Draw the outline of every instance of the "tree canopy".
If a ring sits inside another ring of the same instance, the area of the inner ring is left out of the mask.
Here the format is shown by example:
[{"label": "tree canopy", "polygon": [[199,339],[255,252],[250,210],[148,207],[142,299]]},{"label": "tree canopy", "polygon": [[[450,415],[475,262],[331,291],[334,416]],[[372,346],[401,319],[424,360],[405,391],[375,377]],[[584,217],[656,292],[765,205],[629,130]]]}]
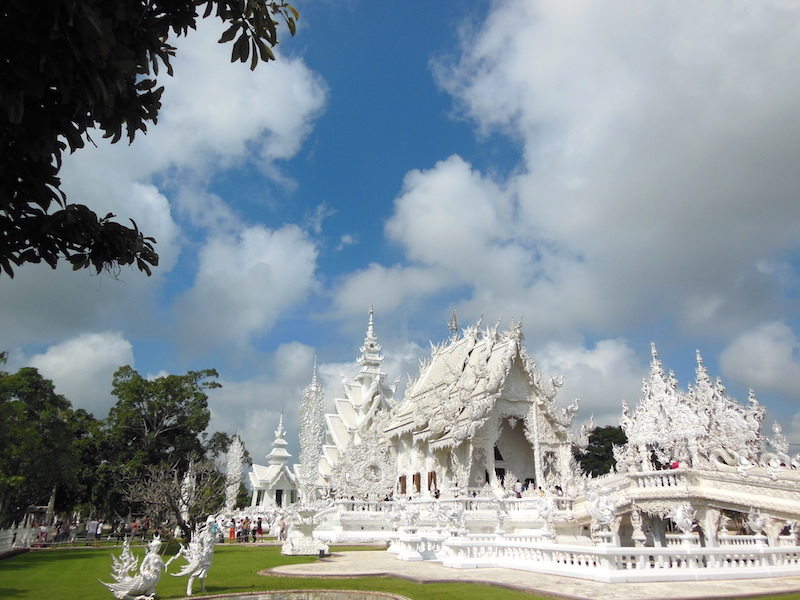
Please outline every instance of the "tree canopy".
[{"label": "tree canopy", "polygon": [[95,131],[115,144],[124,136],[131,142],[157,120],[164,88],[156,82],[160,67],[172,75],[171,59],[177,50],[170,43],[170,35],[181,36],[196,28],[197,19],[214,15],[228,25],[219,43],[232,42],[231,61],[250,62],[250,67],[275,58],[271,48],[278,44],[278,18],[284,21],[293,36],[298,11],[282,0],[6,0],[0,12],[0,143],[0,272],[13,278],[14,266],[44,262],[55,268],[60,258],[66,258],[75,268],[112,269],[131,264],[149,275],[158,262],[154,239],[145,235],[131,219],[130,226],[116,221],[113,213],[100,217],[85,204],[68,202],[59,177],[64,152],[82,148]]},{"label": "tree canopy", "polygon": [[220,387],[213,369],[146,379],[129,366],[119,368],[113,377],[112,392],[118,400],[105,419],[99,419],[82,409],[73,409],[69,400],[55,392],[54,384],[33,368],[25,367],[14,373],[0,372],[0,526],[22,519],[29,505],[44,505],[53,497],[57,512],[86,511],[111,517],[152,508],[150,493],[130,494],[136,482],[141,483],[137,490],[152,490],[155,481],[165,489],[183,478],[193,463],[197,490],[204,490],[192,503],[195,513],[219,502],[224,490],[223,478],[214,460],[227,450],[231,436],[218,432],[209,436],[206,432],[210,418],[207,391]]},{"label": "tree canopy", "polygon": [[627,438],[621,427],[617,426],[594,427],[589,436],[589,442],[585,451],[576,453],[575,457],[583,472],[596,477],[610,472],[616,463],[613,454],[613,447],[623,445],[627,442]]},{"label": "tree canopy", "polygon": [[70,402],[62,396],[55,393],[52,381],[43,378],[35,368],[26,367],[13,374],[0,372],[0,457],[0,522],[20,518],[29,504],[40,505],[46,504],[57,485],[72,487],[78,468],[78,458],[74,448],[70,422],[73,415]]},{"label": "tree canopy", "polygon": [[191,371],[183,375],[168,375],[152,379],[146,379],[128,365],[116,370],[112,384],[112,393],[119,400],[111,410],[107,422],[109,442],[115,453],[115,462],[127,464],[129,469],[139,472],[145,465],[178,464],[185,469],[191,457],[205,454],[202,436],[208,426],[210,415],[206,390],[222,386],[212,379],[218,377],[216,370]]}]

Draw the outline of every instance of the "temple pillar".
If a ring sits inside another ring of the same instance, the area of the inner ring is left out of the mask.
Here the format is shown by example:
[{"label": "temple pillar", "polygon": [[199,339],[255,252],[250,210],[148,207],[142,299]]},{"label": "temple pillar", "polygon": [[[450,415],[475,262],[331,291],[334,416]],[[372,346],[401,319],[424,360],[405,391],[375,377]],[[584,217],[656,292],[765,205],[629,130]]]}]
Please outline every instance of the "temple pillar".
[{"label": "temple pillar", "polygon": [[651,533],[653,537],[654,547],[666,547],[666,533],[663,518],[652,517],[650,521],[651,527]]},{"label": "temple pillar", "polygon": [[647,537],[644,531],[642,513],[639,509],[633,506],[631,510],[630,517],[632,528],[632,539],[636,547],[644,547],[646,543]]},{"label": "temple pillar", "polygon": [[496,442],[487,441],[481,446],[485,457],[485,470],[488,472],[490,485],[495,486],[500,485],[500,482],[497,476],[495,466],[494,447]]},{"label": "temple pillar", "polygon": [[767,537],[769,546],[776,547],[779,545],[779,537],[780,533],[783,529],[783,522],[776,519],[770,516],[765,517],[764,533]]},{"label": "temple pillar", "polygon": [[719,547],[719,542],[718,533],[721,511],[707,506],[698,508],[697,520],[707,547]]}]

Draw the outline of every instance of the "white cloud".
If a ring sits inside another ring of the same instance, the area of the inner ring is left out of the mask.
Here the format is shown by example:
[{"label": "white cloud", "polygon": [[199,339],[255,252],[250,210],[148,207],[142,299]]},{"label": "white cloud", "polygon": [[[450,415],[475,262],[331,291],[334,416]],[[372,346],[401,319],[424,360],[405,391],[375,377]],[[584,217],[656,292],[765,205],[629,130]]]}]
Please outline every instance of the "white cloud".
[{"label": "white cloud", "polygon": [[[765,312],[777,309],[794,274],[763,269],[764,264],[780,264],[797,249],[800,208],[795,192],[800,186],[800,120],[795,118],[800,98],[800,84],[792,74],[800,47],[800,35],[793,25],[800,9],[780,3],[706,2],[685,6],[667,2],[536,2],[515,0],[493,4],[486,19],[466,33],[460,55],[436,68],[439,83],[480,130],[510,135],[522,145],[522,161],[503,182],[456,156],[408,174],[386,227],[387,236],[405,250],[409,265],[369,269],[374,289],[382,289],[403,278],[403,269],[447,274],[436,291],[468,296],[459,303],[471,314],[525,315],[527,325],[545,337],[566,339],[581,335],[613,336],[633,331],[654,318],[699,335],[728,336],[763,319]],[[340,294],[351,294],[354,285],[342,284]],[[413,288],[402,295],[406,303],[414,292]]]},{"label": "white cloud", "polygon": [[268,331],[282,312],[303,301],[315,285],[314,275],[317,250],[305,233],[295,226],[289,225],[275,231],[261,226],[246,227],[234,238],[212,238],[200,251],[198,271],[194,284],[176,303],[184,341],[193,350],[204,349],[217,344],[237,343],[244,344],[254,337]]},{"label": "white cloud", "polygon": [[223,431],[231,435],[240,434],[254,462],[266,465],[266,455],[270,452],[282,411],[286,433],[285,439],[289,442],[289,452],[293,454],[295,460],[299,460],[299,410],[302,400],[302,392],[311,382],[314,357],[314,348],[297,343],[287,343],[279,346],[274,353],[266,357],[262,364],[262,370],[249,379],[238,381],[232,381],[221,378],[222,387],[209,392],[209,407],[212,414],[208,432]]},{"label": "white cloud", "polygon": [[[86,331],[110,327],[168,331],[168,327],[152,323],[160,313],[153,300],[163,291],[167,279],[181,289],[171,272],[178,265],[184,278],[194,265],[191,255],[178,262],[181,251],[204,243],[194,228],[183,228],[185,218],[203,235],[207,228],[215,234],[249,236],[245,219],[230,207],[230,203],[207,191],[209,179],[226,167],[256,163],[266,172],[276,173],[270,163],[295,155],[326,102],[325,84],[298,58],[282,57],[251,72],[246,65],[230,64],[230,47],[217,44],[219,26],[214,19],[205,19],[187,37],[178,39],[174,78],[162,73],[158,81],[166,87],[158,123],[128,146],[124,141],[112,146],[97,133],[92,136],[96,144],[65,157],[61,175],[70,201],[86,204],[102,216],[111,211],[122,224],[133,218],[142,232],[156,238],[160,264],[149,278],[135,270],[122,269],[119,282],[105,277],[89,278],[87,273],[72,273],[68,266],[54,271],[34,265],[19,269],[12,286],[0,287],[0,320],[7,324],[4,333],[8,346],[27,343],[50,344]],[[271,235],[276,259],[284,260],[277,248],[280,239],[294,237],[299,243],[296,256],[287,261],[291,268],[298,268],[297,277],[275,281],[289,288],[269,291],[280,298],[277,309],[302,296],[298,288],[307,287],[311,248],[297,231],[287,228]],[[274,316],[275,304],[265,300],[267,319],[251,318],[258,334]],[[227,269],[252,268],[252,262],[245,258],[228,262]],[[230,280],[242,284],[248,275],[231,271]],[[210,259],[201,262],[201,268],[214,270]],[[283,265],[274,266],[285,274]]]},{"label": "white cloud", "polygon": [[116,400],[111,394],[113,374],[121,366],[134,364],[132,344],[119,332],[107,331],[96,333],[85,333],[52,346],[43,353],[32,356],[28,361],[29,365],[38,369],[44,377],[53,381],[57,393],[64,395],[72,404],[74,408],[83,408],[99,419],[105,418]]},{"label": "white cloud", "polygon": [[373,304],[379,307],[382,312],[390,312],[409,302],[419,301],[429,294],[439,291],[452,280],[448,273],[441,269],[422,267],[406,267],[399,265],[387,267],[374,263],[365,268],[347,275],[337,284],[334,301],[336,311],[341,315],[355,316],[364,314],[365,307]]},{"label": "white cloud", "polygon": [[800,340],[794,330],[784,322],[770,322],[744,332],[731,341],[720,355],[720,364],[725,377],[755,389],[758,394],[777,394],[795,399],[798,395],[796,382],[800,380]]},{"label": "white cloud", "polygon": [[578,345],[550,343],[534,353],[537,366],[545,376],[564,375],[565,384],[556,397],[558,405],[563,407],[575,398],[580,398],[580,411],[574,425],[586,422],[592,414],[596,425],[617,425],[621,411],[621,403],[624,399],[630,407],[635,405],[640,396],[642,382],[648,371],[633,349],[620,339],[599,340],[591,349]]}]

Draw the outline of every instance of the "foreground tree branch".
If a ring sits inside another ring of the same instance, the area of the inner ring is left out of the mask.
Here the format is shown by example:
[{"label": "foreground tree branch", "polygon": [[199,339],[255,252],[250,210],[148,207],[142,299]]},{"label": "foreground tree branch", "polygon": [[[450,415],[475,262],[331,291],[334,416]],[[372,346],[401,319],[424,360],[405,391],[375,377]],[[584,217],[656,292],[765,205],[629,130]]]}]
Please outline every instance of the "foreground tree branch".
[{"label": "foreground tree branch", "polygon": [[112,213],[101,218],[85,205],[67,201],[59,176],[64,151],[82,148],[94,129],[116,144],[124,135],[130,142],[157,120],[164,88],[156,82],[160,67],[172,75],[171,59],[177,50],[169,43],[170,35],[181,36],[196,28],[197,19],[213,15],[229,25],[219,42],[232,42],[231,61],[250,62],[250,68],[275,58],[272,49],[278,42],[279,18],[294,36],[297,10],[282,0],[6,0],[0,12],[0,219],[0,272],[13,278],[14,268],[27,263],[46,263],[55,268],[60,258],[68,259],[74,269],[91,268],[98,272],[132,264],[149,275],[158,262],[154,239],[140,232],[133,220],[129,225],[116,222]]}]

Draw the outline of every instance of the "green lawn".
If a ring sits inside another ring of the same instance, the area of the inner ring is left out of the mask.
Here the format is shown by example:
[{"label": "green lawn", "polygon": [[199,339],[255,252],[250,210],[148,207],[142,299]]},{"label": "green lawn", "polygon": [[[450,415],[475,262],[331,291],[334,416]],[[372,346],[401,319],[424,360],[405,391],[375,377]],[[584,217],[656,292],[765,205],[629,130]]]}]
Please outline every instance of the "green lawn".
[{"label": "green lawn", "polygon": [[[441,583],[421,584],[389,577],[323,578],[272,577],[257,575],[258,571],[279,565],[316,561],[316,557],[286,557],[281,555],[279,546],[250,547],[224,544],[217,546],[212,567],[207,582],[207,595],[230,594],[277,590],[306,589],[350,589],[397,593],[416,600],[531,600],[538,596],[490,586],[460,583]],[[121,547],[106,547],[31,551],[0,561],[0,598],[7,600],[40,600],[47,597],[62,600],[113,600],[113,596],[99,581],[111,581],[111,555],[119,555]],[[187,579],[164,574],[157,589],[157,599],[184,598]],[[773,597],[782,600],[800,600],[800,594]],[[144,553],[144,547],[134,548],[135,555],[140,558]],[[195,596],[200,596],[198,582],[195,582]],[[172,570],[184,561],[180,560],[172,566]],[[344,547],[334,547],[331,551],[344,550]]]},{"label": "green lawn", "polygon": [[[348,589],[390,592],[407,596],[415,600],[532,600],[533,595],[482,585],[450,583],[420,584],[401,579],[384,577],[320,578],[273,577],[257,575],[258,571],[279,565],[316,561],[316,557],[286,557],[281,555],[279,546],[252,547],[223,544],[215,549],[214,561],[207,580],[206,591],[208,595],[243,593],[262,591],[304,589]],[[111,582],[111,555],[119,555],[121,547],[33,550],[0,562],[0,598],[7,600],[39,600],[50,597],[59,600],[113,600],[113,596],[99,581]],[[174,577],[164,574],[157,588],[157,599],[184,598],[187,577]],[[134,548],[136,557],[144,556],[144,547]],[[197,580],[194,587],[195,596],[201,596]],[[173,571],[184,562],[179,560],[170,567]],[[345,548],[331,548],[334,552]]]}]

